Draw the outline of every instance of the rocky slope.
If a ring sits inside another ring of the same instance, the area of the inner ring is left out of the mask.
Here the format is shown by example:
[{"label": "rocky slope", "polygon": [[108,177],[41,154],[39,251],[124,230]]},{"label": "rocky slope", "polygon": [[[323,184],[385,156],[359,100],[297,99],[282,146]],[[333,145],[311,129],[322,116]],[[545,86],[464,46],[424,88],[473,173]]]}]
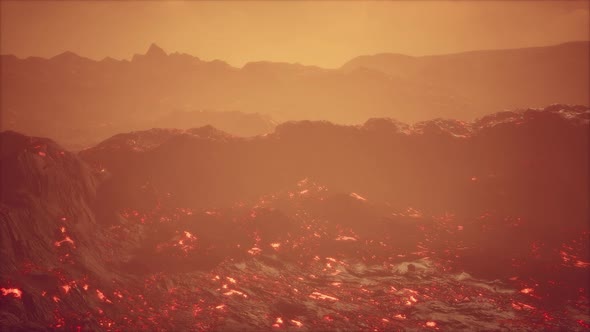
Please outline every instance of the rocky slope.
[{"label": "rocky slope", "polygon": [[65,151],[52,141],[9,132],[0,133],[2,177],[0,263],[0,326],[8,330],[375,330],[530,330],[548,329],[582,331],[590,326],[587,279],[590,271],[588,215],[588,155],[590,110],[586,107],[554,105],[547,108],[498,113],[471,123],[436,119],[411,126],[389,119],[372,119],[360,126],[339,126],[323,122],[300,122],[281,125],[271,135],[245,139],[208,127],[186,130],[151,130],[117,135],[76,155]]},{"label": "rocky slope", "polygon": [[[232,67],[221,61],[204,61],[188,54],[168,53],[153,44],[145,54],[137,54],[130,60],[105,59],[96,61],[67,52],[48,59],[31,57],[23,59],[4,54],[0,59],[2,94],[0,102],[3,130],[13,130],[31,135],[52,137],[61,143],[76,149],[90,146],[117,133],[160,127],[193,127],[208,124],[237,135],[262,134],[273,131],[268,116],[278,122],[293,120],[325,120],[342,124],[358,124],[371,117],[392,117],[407,122],[421,121],[440,116],[468,121],[499,110],[526,107],[540,107],[557,102],[588,105],[590,87],[588,73],[589,42],[578,42],[548,47],[474,52],[424,57],[385,55],[359,57],[336,69],[271,62],[252,62],[241,68]],[[225,111],[240,111],[219,114],[200,110]]]}]

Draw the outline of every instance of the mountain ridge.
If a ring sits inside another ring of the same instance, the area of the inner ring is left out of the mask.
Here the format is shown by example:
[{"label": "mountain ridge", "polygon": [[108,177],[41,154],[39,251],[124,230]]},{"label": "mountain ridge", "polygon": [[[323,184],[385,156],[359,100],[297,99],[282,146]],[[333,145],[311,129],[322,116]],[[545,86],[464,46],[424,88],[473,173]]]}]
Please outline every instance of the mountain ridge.
[{"label": "mountain ridge", "polygon": [[[264,61],[248,63],[239,69],[219,60],[205,61],[187,54],[169,53],[153,44],[145,54],[134,57],[131,61],[108,59],[94,61],[67,52],[51,59],[29,58],[22,60],[12,56],[3,56],[0,60],[2,95],[0,102],[2,127],[37,136],[50,136],[69,146],[93,144],[117,132],[149,128],[175,111],[238,111],[244,114],[261,114],[278,123],[293,120],[324,120],[344,124],[358,124],[371,117],[393,117],[409,124],[438,117],[468,120],[505,109],[540,107],[554,103],[589,105],[590,78],[587,74],[590,44],[583,42],[520,50],[485,52],[425,58],[394,57],[401,60],[375,62],[371,59],[342,69],[326,69],[314,66]],[[247,130],[235,130],[232,134],[248,133],[261,134],[268,131],[268,120],[260,119],[256,125],[243,125]],[[224,119],[236,128],[249,117],[236,114]]]},{"label": "mountain ridge", "polygon": [[[336,67],[324,67],[312,64],[302,64],[298,62],[292,62],[276,60],[253,60],[245,62],[242,66],[229,65],[234,68],[242,68],[250,63],[256,63],[265,62],[279,64],[288,64],[299,65],[307,67],[317,67],[323,69],[338,69],[343,67],[349,62],[355,59],[363,57],[388,56],[397,56],[405,58],[423,58],[444,56],[469,54],[483,52],[497,52],[512,51],[530,49],[540,49],[550,47],[555,47],[578,44],[590,44],[590,40],[578,40],[548,45],[520,47],[514,47],[494,49],[480,49],[464,51],[441,53],[422,55],[412,55],[394,52],[382,52],[371,54],[364,54],[356,56],[347,61],[341,65]],[[37,59],[43,59],[48,60],[66,53],[70,53],[78,57],[90,60],[96,62],[100,62],[106,58],[121,62],[131,62],[134,56],[132,56],[128,59],[124,58],[119,59],[107,56],[101,59],[95,59],[80,55],[72,51],[66,50],[51,57],[35,56],[33,55],[24,57],[20,57],[10,53],[1,53],[0,57],[13,57],[19,60],[25,60],[30,58]],[[194,55],[186,53],[181,53],[177,51],[166,53],[163,48],[153,41],[146,50],[146,53],[142,54],[138,53],[134,55],[146,56],[153,48],[153,52],[166,54],[166,56],[175,55],[186,55],[198,59],[198,55]],[[219,59],[207,60],[207,62],[219,61],[226,62]]]}]

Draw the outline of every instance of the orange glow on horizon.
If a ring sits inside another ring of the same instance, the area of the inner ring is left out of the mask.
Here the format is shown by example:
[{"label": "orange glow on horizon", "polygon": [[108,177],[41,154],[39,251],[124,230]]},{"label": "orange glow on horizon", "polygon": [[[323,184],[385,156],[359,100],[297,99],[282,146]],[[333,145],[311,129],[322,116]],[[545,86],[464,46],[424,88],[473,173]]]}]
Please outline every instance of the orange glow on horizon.
[{"label": "orange glow on horizon", "polygon": [[316,65],[331,68],[338,67],[355,56],[388,52],[412,55],[445,54],[480,49],[515,48],[556,44],[568,41],[588,39],[589,6],[587,1],[546,1],[509,3],[504,1],[466,2],[437,1],[349,2],[330,1],[326,2],[289,1],[280,3],[265,1],[231,2],[196,1],[66,2],[21,2],[1,1],[1,49],[3,54],[51,57],[68,50],[96,60],[107,57],[130,59],[135,53],[143,53],[153,41],[169,52],[187,53],[206,60],[220,59],[240,68],[247,62],[265,60]]}]

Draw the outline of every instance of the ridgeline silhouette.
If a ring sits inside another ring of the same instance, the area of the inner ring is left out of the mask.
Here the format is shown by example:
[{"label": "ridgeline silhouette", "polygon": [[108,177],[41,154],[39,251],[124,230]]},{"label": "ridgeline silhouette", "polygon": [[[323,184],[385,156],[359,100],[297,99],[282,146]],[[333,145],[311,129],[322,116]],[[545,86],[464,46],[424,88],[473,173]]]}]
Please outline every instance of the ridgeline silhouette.
[{"label": "ridgeline silhouette", "polygon": [[[35,136],[51,137],[67,147],[77,149],[91,146],[117,133],[161,127],[160,121],[172,112],[233,111],[222,116],[215,116],[212,112],[196,113],[184,118],[183,129],[209,124],[235,135],[253,135],[271,132],[274,125],[269,117],[280,123],[291,120],[325,120],[341,124],[359,124],[372,117],[392,117],[410,123],[440,117],[469,121],[500,110],[544,106],[555,103],[588,105],[590,87],[588,74],[589,42],[574,42],[546,47],[482,51],[445,55],[414,57],[391,54],[357,57],[336,70],[288,63],[254,62],[235,68],[219,60],[205,61],[187,54],[167,53],[156,45],[151,45],[145,55],[137,54],[129,61],[106,58],[98,62],[67,51],[50,59],[31,57],[22,60],[11,55],[2,55],[0,59],[2,95],[1,102],[2,130],[13,130]],[[176,128],[178,122],[170,123]]]}]

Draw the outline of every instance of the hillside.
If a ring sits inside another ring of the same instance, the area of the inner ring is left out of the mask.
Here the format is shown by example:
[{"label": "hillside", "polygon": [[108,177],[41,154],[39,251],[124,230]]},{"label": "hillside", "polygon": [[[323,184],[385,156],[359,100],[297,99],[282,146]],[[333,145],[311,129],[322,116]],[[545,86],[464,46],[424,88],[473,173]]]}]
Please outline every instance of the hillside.
[{"label": "hillside", "polygon": [[356,331],[373,329],[418,331],[437,329],[458,331],[491,330],[537,331],[541,329],[584,331],[589,327],[588,175],[590,109],[585,106],[552,105],[543,109],[526,109],[492,114],[471,122],[437,119],[409,125],[394,120],[373,118],[358,126],[339,126],[328,122],[304,121],[281,124],[269,135],[246,138],[233,136],[210,126],[188,129],[154,129],[119,134],[74,155],[51,140],[5,131],[0,133],[0,240],[0,327],[26,331],[139,329],[240,331],[279,329]]},{"label": "hillside", "polygon": [[[353,59],[342,66],[342,70],[351,71],[362,68],[380,71],[394,76],[411,80],[419,80],[437,87],[449,89],[457,99],[467,101],[470,107],[487,112],[494,109],[509,109],[527,107],[538,107],[564,100],[568,103],[588,105],[590,98],[589,72],[590,42],[571,42],[553,46],[505,50],[475,51],[455,54],[412,57],[393,54],[382,54],[371,56],[363,56]],[[472,115],[482,116],[474,112]]]},{"label": "hillside", "polygon": [[[2,94],[1,103],[2,129],[14,130],[36,136],[49,136],[70,148],[79,149],[89,146],[120,132],[167,126],[186,128],[209,124],[239,136],[263,134],[272,131],[274,124],[291,120],[325,120],[341,124],[359,124],[371,117],[389,117],[410,123],[438,117],[470,120],[504,109],[535,107],[556,103],[588,105],[590,88],[588,73],[589,42],[577,42],[548,47],[470,52],[466,53],[421,57],[385,54],[376,56],[364,56],[352,60],[339,69],[330,69],[286,63],[252,62],[241,68],[235,68],[219,60],[205,61],[187,54],[167,53],[156,45],[152,45],[145,54],[137,54],[130,60],[105,59],[96,61],[67,52],[48,59],[32,57],[23,59],[3,54],[0,60]],[[218,116],[217,111],[229,111]]]}]

